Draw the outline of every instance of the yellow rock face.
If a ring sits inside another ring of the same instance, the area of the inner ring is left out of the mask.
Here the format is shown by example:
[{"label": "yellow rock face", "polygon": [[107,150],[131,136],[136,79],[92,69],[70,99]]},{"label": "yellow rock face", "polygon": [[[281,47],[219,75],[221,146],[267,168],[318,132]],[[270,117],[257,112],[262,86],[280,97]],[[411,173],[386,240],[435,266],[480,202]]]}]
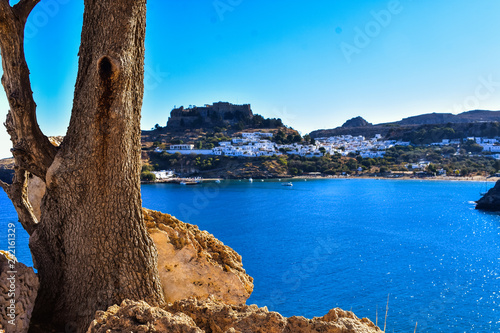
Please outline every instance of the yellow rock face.
[{"label": "yellow rock face", "polygon": [[245,271],[242,266],[241,257],[233,250],[207,232],[199,230],[197,226],[191,225],[180,221],[170,215],[144,209],[145,220],[151,236],[158,250],[158,267],[167,303],[191,297],[199,299],[207,299],[211,296],[228,304],[244,304],[253,290],[253,280]]}]

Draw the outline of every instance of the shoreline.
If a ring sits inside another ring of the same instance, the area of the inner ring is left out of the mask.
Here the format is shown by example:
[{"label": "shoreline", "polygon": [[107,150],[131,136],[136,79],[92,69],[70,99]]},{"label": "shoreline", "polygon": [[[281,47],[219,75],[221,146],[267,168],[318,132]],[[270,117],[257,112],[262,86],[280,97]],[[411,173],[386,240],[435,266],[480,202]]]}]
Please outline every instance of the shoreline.
[{"label": "shoreline", "polygon": [[[360,176],[297,176],[293,177],[287,176],[272,178],[252,178],[253,180],[258,182],[265,181],[277,182],[281,181],[306,180],[326,180],[337,179],[352,180],[361,179],[384,180],[398,180],[421,181],[428,181],[473,182],[483,182],[494,183],[500,180],[500,177],[491,177],[486,179],[482,176],[462,177],[437,176],[433,177],[421,177],[423,178],[409,176],[393,177],[359,175]],[[178,184],[183,181],[191,181],[195,178],[178,178],[180,177],[156,181],[141,181],[141,185],[152,184]],[[233,179],[215,178],[201,178],[201,182],[214,182],[218,180],[223,181],[248,181],[249,178],[237,178]]]}]

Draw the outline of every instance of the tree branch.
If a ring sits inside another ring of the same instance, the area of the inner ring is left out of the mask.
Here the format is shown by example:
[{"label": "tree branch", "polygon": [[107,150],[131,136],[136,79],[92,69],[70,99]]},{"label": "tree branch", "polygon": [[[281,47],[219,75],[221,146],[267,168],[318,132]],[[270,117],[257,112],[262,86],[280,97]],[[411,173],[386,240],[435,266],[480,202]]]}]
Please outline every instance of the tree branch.
[{"label": "tree branch", "polygon": [[8,193],[10,185],[6,183],[1,180],[0,181],[0,187],[2,187],[2,189],[6,192],[4,193]]},{"label": "tree branch", "polygon": [[46,173],[53,161],[57,150],[39,128],[36,117],[36,105],[33,98],[29,76],[29,70],[25,60],[24,47],[24,28],[27,16],[40,0],[22,0],[12,8],[9,5],[7,0],[0,0],[0,47],[3,71],[2,83],[6,92],[10,107],[5,125],[13,143],[12,151],[15,158],[17,166],[39,177],[45,181]]},{"label": "tree branch", "polygon": [[8,0],[0,0],[0,28],[2,28],[2,26],[6,24],[8,16],[12,11],[12,9],[9,4]]},{"label": "tree branch", "polygon": [[28,233],[30,236],[35,231],[38,221],[33,211],[33,208],[28,199],[28,191],[29,173],[26,171],[16,167],[12,185],[10,185],[0,180],[0,185],[6,193],[9,198],[12,202],[18,214],[19,221],[23,227]]},{"label": "tree branch", "polygon": [[14,12],[16,13],[18,17],[23,18],[25,22],[26,20],[33,9],[40,1],[41,0],[21,0],[20,2],[13,6],[13,7]]}]

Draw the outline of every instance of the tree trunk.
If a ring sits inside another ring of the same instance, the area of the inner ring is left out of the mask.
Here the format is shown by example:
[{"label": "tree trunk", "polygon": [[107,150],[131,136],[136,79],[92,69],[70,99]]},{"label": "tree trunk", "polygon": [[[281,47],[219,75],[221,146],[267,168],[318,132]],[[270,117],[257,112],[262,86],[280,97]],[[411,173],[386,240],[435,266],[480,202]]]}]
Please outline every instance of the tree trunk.
[{"label": "tree trunk", "polygon": [[[125,298],[144,300],[152,305],[158,305],[164,302],[156,265],[156,249],[145,228],[141,209],[140,182],[140,113],[142,104],[146,0],[86,0],[80,51],[79,69],[70,124],[64,142],[57,151],[51,147],[45,149],[56,154],[33,154],[44,150],[30,138],[25,140],[34,146],[30,151],[24,150],[15,157],[19,168],[35,174],[46,181],[46,193],[42,201],[40,221],[24,222],[33,228],[30,240],[30,247],[41,284],[32,319],[32,331],[46,331],[50,330],[85,332],[96,311],[121,302]],[[2,33],[2,15],[0,13],[0,42],[4,71],[4,80],[17,91],[31,93],[28,77],[27,84],[15,84],[17,72],[10,71],[5,37],[14,33]],[[0,10],[12,9],[13,16],[25,26],[21,14],[27,16],[38,0],[23,0],[11,8],[6,0],[0,0]],[[11,121],[9,134],[15,133],[16,139],[26,136],[26,129],[20,129],[17,121]],[[19,53],[12,60],[24,62],[21,30],[18,42]],[[11,118],[16,119],[25,109],[18,113],[11,102]],[[39,129],[33,115],[30,126]]]}]

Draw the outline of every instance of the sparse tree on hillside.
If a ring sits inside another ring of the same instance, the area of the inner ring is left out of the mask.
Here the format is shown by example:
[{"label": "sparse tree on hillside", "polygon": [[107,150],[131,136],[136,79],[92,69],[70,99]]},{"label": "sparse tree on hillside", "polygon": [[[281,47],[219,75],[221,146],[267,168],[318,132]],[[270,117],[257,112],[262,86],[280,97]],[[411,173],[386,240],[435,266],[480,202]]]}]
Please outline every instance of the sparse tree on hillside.
[{"label": "sparse tree on hillside", "polygon": [[[24,28],[28,15],[40,0],[22,0],[11,6],[8,0],[0,0],[0,46],[4,76],[1,80],[11,107],[5,125],[11,138],[16,165],[15,176],[11,185],[1,183],[18,212],[19,220],[30,235],[30,247],[41,284],[32,319],[32,331],[36,331],[34,324],[44,333],[53,330],[85,332],[96,311],[117,303],[126,298],[144,300],[153,305],[163,304],[163,296],[157,269],[156,249],[146,230],[141,209],[140,178],[140,116],[143,94],[144,43],[146,18],[146,0],[86,0],[79,56],[79,66],[71,118],[64,142],[60,148],[53,146],[39,128],[36,117],[36,105],[33,99],[28,69],[24,53]],[[39,177],[47,186],[41,205],[41,215],[36,217],[27,196],[27,184],[30,174]]]}]

